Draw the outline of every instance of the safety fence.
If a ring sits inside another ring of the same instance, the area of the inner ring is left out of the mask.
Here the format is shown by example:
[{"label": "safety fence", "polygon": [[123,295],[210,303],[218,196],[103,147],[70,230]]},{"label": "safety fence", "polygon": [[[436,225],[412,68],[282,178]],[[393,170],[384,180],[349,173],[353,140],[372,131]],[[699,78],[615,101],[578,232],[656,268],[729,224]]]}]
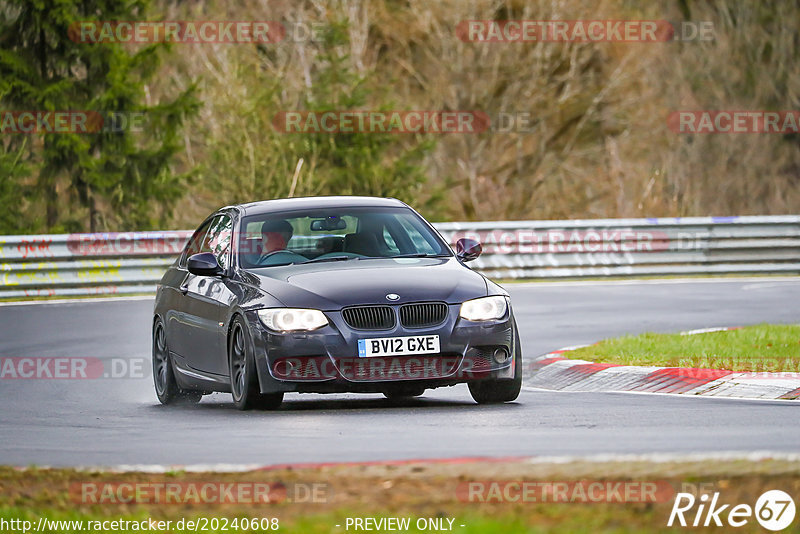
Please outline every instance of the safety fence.
[{"label": "safety fence", "polygon": [[[469,266],[495,279],[553,279],[606,277],[739,274],[800,274],[800,216],[743,216],[723,217],[580,220],[554,221],[510,221],[439,223],[433,226],[453,245],[460,238],[475,239],[483,244],[483,254]],[[180,253],[191,232],[187,231],[13,236],[0,237],[0,298],[19,298],[62,295],[69,296],[153,293],[164,271]]]}]

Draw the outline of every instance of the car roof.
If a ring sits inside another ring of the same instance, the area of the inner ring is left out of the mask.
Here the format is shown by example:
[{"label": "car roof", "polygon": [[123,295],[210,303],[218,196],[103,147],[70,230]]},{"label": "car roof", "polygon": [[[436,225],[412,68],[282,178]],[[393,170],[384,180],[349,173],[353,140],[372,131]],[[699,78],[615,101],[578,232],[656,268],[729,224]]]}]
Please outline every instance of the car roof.
[{"label": "car roof", "polygon": [[397,199],[365,196],[319,196],[317,197],[302,197],[268,200],[247,203],[236,206],[244,216],[305,209],[320,209],[346,207],[406,207],[405,203]]}]

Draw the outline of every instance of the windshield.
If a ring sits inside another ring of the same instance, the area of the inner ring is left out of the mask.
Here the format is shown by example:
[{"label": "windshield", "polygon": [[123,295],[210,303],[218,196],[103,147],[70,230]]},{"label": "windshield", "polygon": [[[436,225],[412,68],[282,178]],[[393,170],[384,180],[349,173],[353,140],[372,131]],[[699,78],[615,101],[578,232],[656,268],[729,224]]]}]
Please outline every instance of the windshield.
[{"label": "windshield", "polygon": [[238,253],[240,265],[245,268],[255,268],[304,263],[382,258],[452,256],[449,247],[416,213],[407,208],[359,207],[285,212],[249,216],[242,220]]}]

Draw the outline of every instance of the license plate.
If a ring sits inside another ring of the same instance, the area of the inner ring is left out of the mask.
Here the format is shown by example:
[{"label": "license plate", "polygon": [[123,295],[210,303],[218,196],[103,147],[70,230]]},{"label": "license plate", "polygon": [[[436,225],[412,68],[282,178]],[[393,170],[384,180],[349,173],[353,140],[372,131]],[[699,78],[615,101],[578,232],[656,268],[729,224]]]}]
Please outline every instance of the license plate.
[{"label": "license plate", "polygon": [[358,340],[358,357],[365,357],[410,355],[440,353],[439,335],[426,335],[424,336],[415,336],[380,338],[362,339]]}]

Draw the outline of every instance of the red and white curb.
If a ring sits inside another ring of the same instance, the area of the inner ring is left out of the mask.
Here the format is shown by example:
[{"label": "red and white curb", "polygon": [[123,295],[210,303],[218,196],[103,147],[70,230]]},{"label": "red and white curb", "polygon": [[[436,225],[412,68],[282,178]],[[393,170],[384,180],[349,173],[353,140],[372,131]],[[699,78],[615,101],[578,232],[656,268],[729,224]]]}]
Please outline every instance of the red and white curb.
[{"label": "red and white curb", "polygon": [[[644,366],[631,366],[592,362],[565,358],[563,354],[587,345],[560,349],[541,356],[525,366],[524,387],[564,391],[601,392],[639,392],[775,400],[792,400],[800,398],[800,372],[737,372],[721,369]],[[681,334],[690,335],[732,329],[728,327],[688,331]]]}]

